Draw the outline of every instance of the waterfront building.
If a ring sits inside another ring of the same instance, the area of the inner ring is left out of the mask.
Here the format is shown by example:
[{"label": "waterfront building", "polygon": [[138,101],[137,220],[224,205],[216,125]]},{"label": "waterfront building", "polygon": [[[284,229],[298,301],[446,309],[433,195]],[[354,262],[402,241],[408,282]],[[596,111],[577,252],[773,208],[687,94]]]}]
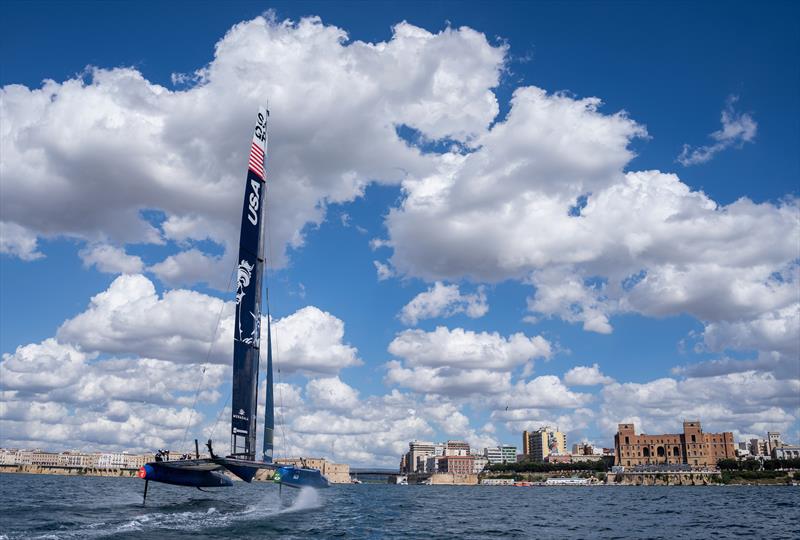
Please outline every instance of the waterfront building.
[{"label": "waterfront building", "polygon": [[500,447],[488,447],[484,448],[483,456],[484,456],[490,464],[497,464],[502,463],[502,453]]},{"label": "waterfront building", "polygon": [[54,467],[59,466],[59,453],[47,452],[38,450],[30,453],[30,464],[46,467]]},{"label": "waterfront building", "polygon": [[552,454],[566,455],[567,442],[565,434],[548,426],[544,426],[537,430],[532,432],[523,431],[523,445],[524,453],[534,461],[544,461],[546,457]]},{"label": "waterfront building", "polygon": [[769,442],[762,439],[755,438],[750,440],[749,447],[750,454],[756,457],[763,456],[769,456],[770,454]]},{"label": "waterfront building", "polygon": [[572,455],[575,456],[591,455],[595,454],[595,450],[592,445],[584,442],[584,443],[573,444],[572,449]]},{"label": "waterfront building", "polygon": [[452,440],[442,443],[436,443],[425,441],[414,440],[409,443],[409,450],[401,459],[401,465],[400,472],[409,474],[418,473],[428,473],[437,472],[439,465],[438,459],[442,457],[454,456],[457,457],[464,457],[472,455],[469,444],[463,441]]},{"label": "waterfront building", "polygon": [[800,445],[789,445],[783,444],[779,447],[773,449],[772,454],[773,459],[796,459],[800,458]]},{"label": "waterfront building", "polygon": [[505,463],[516,463],[517,459],[517,447],[512,445],[501,445],[500,450],[501,450],[502,460]]},{"label": "waterfront building", "polygon": [[485,478],[480,481],[480,485],[499,486],[497,485],[508,486],[512,486],[515,484],[515,480],[512,478]]},{"label": "waterfront building", "polygon": [[767,434],[767,440],[771,448],[779,446],[783,444],[781,440],[781,436],[780,432],[769,431]]},{"label": "waterfront building", "polygon": [[463,441],[458,441],[450,440],[445,443],[444,454],[446,456],[467,456],[471,455],[469,444]]},{"label": "waterfront building", "polygon": [[0,452],[0,465],[16,465],[16,459],[17,451],[15,450],[2,449]]},{"label": "waterfront building", "polygon": [[774,450],[783,446],[784,444],[781,438],[781,434],[778,432],[767,432],[767,441],[770,455]]},{"label": "waterfront building", "polygon": [[665,434],[657,435],[635,434],[634,424],[619,424],[618,432],[615,436],[616,465],[628,467],[642,465],[673,464],[687,464],[694,468],[716,467],[718,460],[735,458],[735,448],[732,432],[714,433],[703,433],[700,421],[684,421],[682,434]]},{"label": "waterfront building", "polygon": [[738,443],[735,449],[735,453],[737,458],[741,460],[741,459],[745,459],[751,456],[748,443],[743,441]]},{"label": "waterfront building", "polygon": [[475,454],[473,464],[473,474],[480,474],[489,463],[488,459],[486,457]]},{"label": "waterfront building", "polygon": [[441,456],[430,456],[426,458],[425,468],[424,471],[419,471],[422,472],[429,473],[431,474],[439,472],[438,469],[438,461]]},{"label": "waterfront building", "polygon": [[131,469],[137,469],[137,470],[153,459],[153,457],[149,455],[127,455],[126,468]]},{"label": "waterfront building", "polygon": [[81,468],[85,467],[86,459],[86,455],[79,452],[65,452],[60,455],[60,460],[59,465],[64,467]]},{"label": "waterfront building", "polygon": [[100,468],[110,469],[125,468],[127,464],[127,453],[104,453],[99,456],[97,467]]},{"label": "waterfront building", "polygon": [[502,445],[500,446],[484,448],[483,455],[488,461],[490,464],[517,463],[517,450],[516,446],[506,445]]},{"label": "waterfront building", "polygon": [[443,473],[447,473],[461,475],[469,475],[473,474],[475,456],[467,455],[446,455],[438,459],[438,472]]},{"label": "waterfront building", "polygon": [[589,485],[592,481],[588,478],[570,477],[550,477],[545,480],[545,485],[550,486],[554,485],[565,486],[585,485]]},{"label": "waterfront building", "polygon": [[434,443],[425,441],[414,440],[409,443],[409,450],[406,456],[406,463],[405,469],[401,472],[411,473],[424,472],[426,465],[426,461],[427,457],[435,455],[436,449]]}]

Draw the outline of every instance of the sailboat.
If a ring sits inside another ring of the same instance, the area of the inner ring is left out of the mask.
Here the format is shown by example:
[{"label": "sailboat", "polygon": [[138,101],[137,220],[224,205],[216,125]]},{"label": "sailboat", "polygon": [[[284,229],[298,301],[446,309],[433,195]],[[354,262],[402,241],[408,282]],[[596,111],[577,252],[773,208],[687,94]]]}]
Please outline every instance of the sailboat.
[{"label": "sailboat", "polygon": [[268,314],[267,321],[267,341],[266,400],[263,444],[260,460],[256,459],[257,392],[260,354],[262,280],[265,266],[265,213],[267,126],[269,113],[266,107],[260,107],[258,113],[250,148],[241,223],[237,275],[236,305],[234,335],[230,454],[225,457],[215,455],[211,439],[206,444],[210,458],[200,458],[198,442],[195,438],[195,457],[169,461],[160,451],[153,460],[139,469],[138,477],[145,480],[144,499],[150,482],[200,488],[233,486],[233,482],[226,471],[246,482],[251,482],[260,469],[273,469],[273,481],[291,487],[329,487],[329,482],[319,470],[304,467],[284,466],[273,462],[274,406],[271,327]]}]

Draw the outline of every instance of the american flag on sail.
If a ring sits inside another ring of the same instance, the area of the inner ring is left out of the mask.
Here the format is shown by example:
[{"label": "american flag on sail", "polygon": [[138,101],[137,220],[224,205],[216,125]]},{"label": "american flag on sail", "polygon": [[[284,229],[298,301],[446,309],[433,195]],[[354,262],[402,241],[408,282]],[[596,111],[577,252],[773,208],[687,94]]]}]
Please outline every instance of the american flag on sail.
[{"label": "american flag on sail", "polygon": [[263,180],[265,175],[264,166],[264,152],[260,146],[254,141],[251,145],[251,151],[249,157],[249,170],[253,171],[257,175]]}]

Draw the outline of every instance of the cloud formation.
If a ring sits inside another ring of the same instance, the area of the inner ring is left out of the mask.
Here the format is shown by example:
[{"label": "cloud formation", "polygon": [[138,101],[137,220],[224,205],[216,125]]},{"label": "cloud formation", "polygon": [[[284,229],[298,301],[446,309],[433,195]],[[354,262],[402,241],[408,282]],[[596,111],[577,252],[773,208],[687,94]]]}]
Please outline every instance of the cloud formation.
[{"label": "cloud formation", "polygon": [[534,359],[548,359],[553,352],[549,342],[540,336],[530,338],[519,332],[505,338],[498,333],[474,332],[459,328],[451,329],[439,326],[432,333],[419,330],[406,330],[397,335],[389,345],[389,353],[403,360],[388,362],[385,383],[410,389],[418,393],[457,397],[496,394],[510,389],[512,373],[517,367],[524,366],[524,371],[532,372]]},{"label": "cloud formation", "polygon": [[[209,436],[225,413],[217,411],[230,389],[234,303],[196,292],[179,289],[158,294],[153,283],[143,275],[120,275],[104,291],[94,296],[87,309],[62,323],[55,337],[18,347],[13,353],[4,353],[0,362],[0,445],[8,446],[64,448],[111,448],[139,450],[168,447],[185,449],[181,444],[189,428],[197,436]],[[344,343],[344,322],[310,305],[284,318],[274,320],[275,368],[285,375],[300,372],[309,377],[323,376],[310,381],[306,389],[309,403],[320,409],[338,410],[355,404],[359,396],[335,375],[343,368],[360,364],[356,349]],[[279,384],[280,407],[289,409],[303,400],[288,386]]]},{"label": "cloud formation", "polygon": [[738,96],[731,95],[726,101],[726,105],[721,114],[722,129],[709,134],[715,143],[694,148],[685,143],[677,160],[682,166],[689,166],[708,162],[718,153],[730,147],[740,147],[748,142],[754,142],[757,130],[757,123],[748,113],[738,113],[733,107],[738,100]]},{"label": "cloud formation", "polygon": [[480,318],[488,312],[488,306],[484,289],[480,287],[476,293],[462,295],[457,284],[446,285],[437,280],[434,285],[412,299],[408,304],[404,306],[399,315],[401,321],[405,324],[413,326],[421,319],[444,317],[449,317],[462,312],[471,318]]},{"label": "cloud formation", "polygon": [[600,369],[597,363],[590,366],[575,366],[565,373],[563,379],[565,384],[569,386],[592,386],[613,383],[614,379],[603,374]]},{"label": "cloud formation", "polygon": [[127,254],[124,250],[107,244],[95,244],[86,247],[78,253],[86,268],[94,266],[98,271],[113,274],[117,273],[130,274],[136,274],[142,272],[144,264],[141,258],[137,256]]},{"label": "cloud formation", "polygon": [[[61,82],[47,80],[38,90],[13,84],[0,89],[1,211],[4,221],[0,250],[27,260],[40,257],[36,238],[64,236],[121,247],[129,243],[160,244],[174,241],[181,251],[150,269],[170,286],[206,282],[219,287],[219,267],[232,268],[249,134],[257,107],[270,98],[269,188],[269,212],[275,264],[286,264],[286,249],[304,244],[303,226],[322,223],[328,204],[355,200],[371,181],[397,183],[403,176],[423,174],[433,169],[436,159],[410,146],[397,135],[397,126],[408,126],[434,140],[445,137],[466,143],[477,138],[500,110],[491,88],[498,84],[506,47],[490,45],[484,35],[466,27],[433,33],[406,23],[395,25],[390,41],[375,43],[349,40],[345,31],[312,17],[295,22],[259,17],[233,26],[215,46],[213,61],[179,80],[192,82],[181,91],[154,84],[135,68],[91,68],[76,78]],[[225,256],[202,252],[200,241],[209,239],[223,247]]]},{"label": "cloud formation", "polygon": [[[632,140],[646,136],[645,129],[623,113],[603,114],[596,98],[578,99],[531,87],[516,89],[508,115],[479,138],[473,153],[444,153],[434,174],[403,180],[404,199],[385,219],[393,252],[390,262],[398,275],[434,280],[497,282],[511,278],[531,285],[534,290],[528,301],[530,323],[552,316],[583,325],[584,330],[610,334],[615,313],[632,313],[660,317],[689,313],[706,324],[709,345],[721,351],[727,348],[766,351],[787,351],[786,343],[800,339],[791,322],[799,306],[796,238],[800,235],[800,210],[796,199],[757,204],[745,197],[723,206],[683,183],[677,175],[658,171],[624,171],[633,155],[629,147]],[[753,328],[750,339],[738,339],[722,328]]]}]

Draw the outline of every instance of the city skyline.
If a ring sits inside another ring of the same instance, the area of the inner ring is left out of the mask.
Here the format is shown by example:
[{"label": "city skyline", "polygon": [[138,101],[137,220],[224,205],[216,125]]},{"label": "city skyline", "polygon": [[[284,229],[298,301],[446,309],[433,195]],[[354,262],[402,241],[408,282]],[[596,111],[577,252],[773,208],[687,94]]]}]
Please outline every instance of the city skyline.
[{"label": "city skyline", "polygon": [[1,23],[0,247],[0,447],[89,448],[143,452],[165,447],[189,451],[195,438],[226,446],[234,295],[230,286],[251,118],[267,99],[272,115],[267,163],[270,297],[276,364],[276,454],[325,456],[353,465],[394,465],[411,440],[462,439],[475,448],[520,443],[520,434],[550,424],[571,440],[611,446],[618,424],[631,423],[645,433],[678,433],[683,419],[703,418],[703,425],[745,441],[775,430],[795,445],[800,437],[800,214],[797,196],[800,96],[796,5],[778,3],[768,13],[734,2],[721,14],[712,5],[546,4],[486,6],[293,3],[198,5],[186,29],[180,3],[151,10],[120,1],[114,8],[54,3],[44,19],[36,7],[12,1]]}]

